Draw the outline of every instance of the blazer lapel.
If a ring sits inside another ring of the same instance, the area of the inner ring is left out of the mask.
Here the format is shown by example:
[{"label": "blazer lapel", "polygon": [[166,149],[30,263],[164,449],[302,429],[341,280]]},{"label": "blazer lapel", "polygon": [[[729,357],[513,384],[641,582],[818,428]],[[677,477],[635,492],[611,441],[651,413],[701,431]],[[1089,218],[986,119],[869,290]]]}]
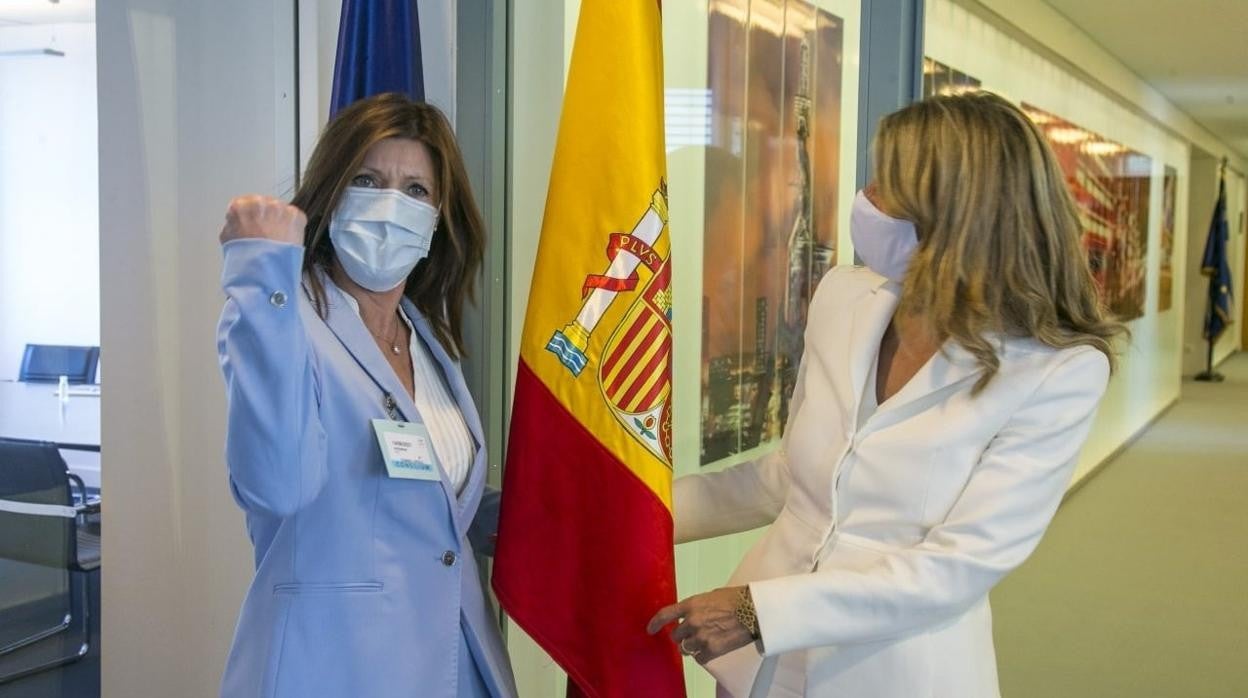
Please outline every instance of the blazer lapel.
[{"label": "blazer lapel", "polygon": [[[858,429],[868,428],[875,429],[903,418],[917,406],[921,408],[927,398],[978,374],[980,369],[973,355],[954,342],[946,342],[897,393],[880,405],[865,425],[857,424]],[[866,385],[873,363],[877,360],[881,341],[900,301],[900,287],[882,278],[870,295],[854,307],[850,333],[850,368],[851,388],[854,392],[852,419],[856,422],[861,402],[866,390],[874,390],[875,386]]]},{"label": "blazer lapel", "polygon": [[947,341],[899,391],[883,403],[869,421],[873,429],[894,423],[922,409],[934,400],[941,398],[948,389],[959,385],[967,379],[977,376],[982,370],[974,356],[955,342]]},{"label": "blazer lapel", "polygon": [[900,300],[899,288],[882,277],[878,284],[862,302],[854,306],[851,322],[849,348],[849,364],[853,406],[851,421],[857,424],[857,415],[865,390],[874,388],[866,385],[873,364],[877,359],[881,341]]},{"label": "blazer lapel", "polygon": [[[360,366],[383,392],[392,396],[400,416],[407,421],[422,421],[415,406],[402,383],[382,354],[357,312],[353,310],[344,292],[331,282],[326,275],[322,275],[322,281],[326,289],[328,305],[326,319],[327,325]],[[384,395],[379,398],[379,405],[385,410]]]}]

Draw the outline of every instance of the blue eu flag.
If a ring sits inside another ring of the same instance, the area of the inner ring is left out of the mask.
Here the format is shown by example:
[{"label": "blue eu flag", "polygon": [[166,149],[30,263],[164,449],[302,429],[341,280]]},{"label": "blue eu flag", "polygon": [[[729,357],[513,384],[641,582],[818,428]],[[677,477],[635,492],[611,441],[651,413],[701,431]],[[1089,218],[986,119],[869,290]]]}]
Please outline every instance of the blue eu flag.
[{"label": "blue eu flag", "polygon": [[424,101],[425,95],[417,0],[343,0],[330,110],[330,116],[359,99],[386,92],[400,92],[417,101]]},{"label": "blue eu flag", "polygon": [[1209,277],[1208,302],[1204,325],[1204,338],[1214,343],[1231,323],[1232,283],[1227,250],[1229,230],[1226,214],[1226,197],[1225,174],[1223,169],[1220,181],[1218,198],[1210,225],[1202,263],[1202,273]]}]

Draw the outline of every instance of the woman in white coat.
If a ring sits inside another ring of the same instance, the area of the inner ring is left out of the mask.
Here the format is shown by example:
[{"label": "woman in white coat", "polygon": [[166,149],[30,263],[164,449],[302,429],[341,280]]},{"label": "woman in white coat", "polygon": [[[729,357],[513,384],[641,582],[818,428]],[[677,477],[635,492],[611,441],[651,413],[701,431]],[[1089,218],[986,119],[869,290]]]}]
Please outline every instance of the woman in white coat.
[{"label": "woman in white coat", "polygon": [[674,517],[678,543],[770,526],[724,587],[660,610],[651,624],[652,633],[677,620],[672,639],[716,677],[721,695],[871,698],[991,698],[998,695],[988,591],[1032,553],[1061,500],[1114,364],[1113,341],[1125,328],[1104,313],[1081,244],[1081,226],[1058,164],[1037,127],[1019,109],[999,97],[983,93],[930,99],[884,118],[875,143],[875,184],[856,198],[850,224],[856,250],[868,268],[837,268],[822,281],[810,307],[803,359],[781,448],[769,456],[716,473],[680,478],[674,486]]}]

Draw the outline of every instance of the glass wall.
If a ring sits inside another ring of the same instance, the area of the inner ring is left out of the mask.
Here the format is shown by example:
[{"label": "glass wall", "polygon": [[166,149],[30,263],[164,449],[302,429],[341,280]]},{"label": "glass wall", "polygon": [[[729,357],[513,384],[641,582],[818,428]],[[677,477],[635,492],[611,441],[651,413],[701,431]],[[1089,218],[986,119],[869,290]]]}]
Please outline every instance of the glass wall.
[{"label": "glass wall", "polygon": [[[65,3],[0,2],[0,232],[0,463],[0,499],[30,504],[87,505],[101,489],[99,352],[100,336],[100,264],[96,33],[94,1],[79,0]],[[11,509],[0,513],[0,696],[98,696],[100,680],[100,572],[98,568],[100,521],[98,508],[73,520]]]}]

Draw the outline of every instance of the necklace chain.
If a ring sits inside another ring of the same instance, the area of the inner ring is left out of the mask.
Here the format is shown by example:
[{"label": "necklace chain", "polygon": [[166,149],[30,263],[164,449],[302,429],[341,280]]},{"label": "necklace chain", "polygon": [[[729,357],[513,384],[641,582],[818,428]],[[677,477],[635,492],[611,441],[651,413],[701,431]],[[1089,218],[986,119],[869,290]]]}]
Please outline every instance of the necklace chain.
[{"label": "necklace chain", "polygon": [[390,345],[391,350],[394,355],[399,355],[401,351],[397,338],[400,333],[400,326],[402,322],[401,318],[396,318],[393,332],[388,340],[375,332],[365,323],[365,327],[373,337],[382,342]]}]

